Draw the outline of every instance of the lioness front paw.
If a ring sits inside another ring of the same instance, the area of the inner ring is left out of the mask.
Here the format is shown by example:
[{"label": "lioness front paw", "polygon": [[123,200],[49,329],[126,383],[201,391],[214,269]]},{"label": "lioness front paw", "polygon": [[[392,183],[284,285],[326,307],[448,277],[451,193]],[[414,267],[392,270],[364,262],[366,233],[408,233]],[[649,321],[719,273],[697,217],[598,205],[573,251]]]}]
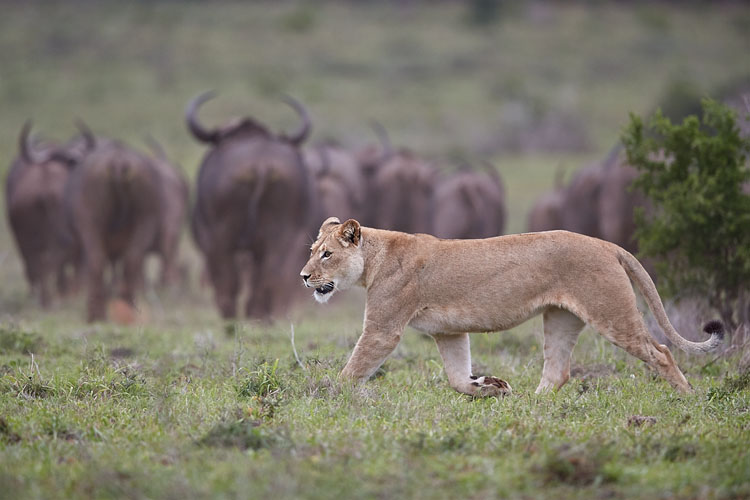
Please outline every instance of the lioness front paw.
[{"label": "lioness front paw", "polygon": [[499,378],[491,376],[483,376],[479,377],[475,376],[470,376],[473,380],[471,383],[472,386],[476,387],[476,391],[474,395],[478,397],[499,396],[506,396],[512,394],[512,388],[507,382]]}]

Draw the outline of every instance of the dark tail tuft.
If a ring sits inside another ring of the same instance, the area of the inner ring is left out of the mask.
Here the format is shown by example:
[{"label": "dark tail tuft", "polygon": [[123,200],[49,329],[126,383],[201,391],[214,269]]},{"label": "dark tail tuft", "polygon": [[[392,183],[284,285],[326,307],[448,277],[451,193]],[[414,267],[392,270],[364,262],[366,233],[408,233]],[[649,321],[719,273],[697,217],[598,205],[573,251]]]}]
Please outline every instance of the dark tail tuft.
[{"label": "dark tail tuft", "polygon": [[716,335],[719,339],[723,339],[724,335],[724,326],[722,322],[718,320],[712,320],[705,324],[703,330],[706,333],[712,335]]}]

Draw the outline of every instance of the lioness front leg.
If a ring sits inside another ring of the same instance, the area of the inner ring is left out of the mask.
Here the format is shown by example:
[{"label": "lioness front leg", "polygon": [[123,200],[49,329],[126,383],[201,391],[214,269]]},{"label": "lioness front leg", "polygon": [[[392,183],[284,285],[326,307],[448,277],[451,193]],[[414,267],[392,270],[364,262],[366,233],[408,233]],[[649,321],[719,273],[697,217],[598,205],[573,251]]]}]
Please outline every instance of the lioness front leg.
[{"label": "lioness front leg", "polygon": [[371,328],[365,328],[356,345],[349,360],[341,372],[340,376],[360,380],[367,380],[372,376],[397,346],[400,340],[403,329],[400,330],[382,331]]},{"label": "lioness front leg", "polygon": [[511,394],[512,390],[509,384],[505,381],[496,377],[488,376],[477,377],[471,374],[471,358],[469,336],[467,332],[462,334],[441,334],[433,335],[444,363],[444,368],[449,380],[450,385],[459,392],[474,396],[503,396]]}]

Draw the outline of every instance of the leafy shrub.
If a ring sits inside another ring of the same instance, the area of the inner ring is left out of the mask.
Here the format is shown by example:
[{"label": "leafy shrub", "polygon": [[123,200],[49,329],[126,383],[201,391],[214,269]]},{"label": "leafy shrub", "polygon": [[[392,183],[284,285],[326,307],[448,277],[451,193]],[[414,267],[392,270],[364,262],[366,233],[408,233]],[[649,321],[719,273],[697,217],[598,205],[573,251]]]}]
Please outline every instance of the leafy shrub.
[{"label": "leafy shrub", "polygon": [[654,258],[661,291],[667,296],[686,294],[705,296],[712,307],[720,313],[724,322],[734,330],[739,322],[742,312],[747,310],[749,297],[742,297],[742,289],[750,280],[750,195],[743,191],[743,184],[750,179],[750,174],[745,163],[750,147],[750,142],[740,136],[734,111],[722,104],[707,99],[703,101],[703,117],[689,116],[679,124],[674,124],[658,110],[648,124],[633,114],[622,138],[629,162],[641,172],[634,184],[653,201],[654,211],[647,216],[642,208],[636,212],[638,242],[641,255]]}]

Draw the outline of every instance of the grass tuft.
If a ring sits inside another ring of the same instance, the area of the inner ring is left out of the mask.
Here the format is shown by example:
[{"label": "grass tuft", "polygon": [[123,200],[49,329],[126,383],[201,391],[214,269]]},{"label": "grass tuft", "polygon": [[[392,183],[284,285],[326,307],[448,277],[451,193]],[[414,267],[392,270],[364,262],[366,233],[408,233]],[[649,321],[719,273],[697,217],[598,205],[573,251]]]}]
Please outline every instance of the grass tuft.
[{"label": "grass tuft", "polygon": [[271,364],[265,361],[257,366],[238,387],[238,394],[243,397],[265,397],[272,393],[275,394],[282,391],[281,377],[277,374],[279,360],[277,359]]},{"label": "grass tuft", "polygon": [[613,454],[611,447],[598,445],[592,446],[589,442],[588,446],[565,444],[549,450],[537,470],[546,483],[563,483],[578,486],[583,486],[598,483],[614,482],[620,477],[617,467],[606,466]]},{"label": "grass tuft", "polygon": [[408,438],[405,442],[414,452],[423,453],[460,452],[469,448],[471,432],[466,429],[457,429],[457,430],[445,433],[440,433],[423,431],[417,432],[415,436]]},{"label": "grass tuft", "polygon": [[36,374],[27,375],[20,371],[13,374],[6,374],[0,381],[0,393],[13,393],[18,397],[25,399],[43,399],[55,395],[56,391],[54,385],[49,381],[43,379]]},{"label": "grass tuft", "polygon": [[718,401],[727,399],[737,393],[750,387],[750,371],[745,372],[735,376],[731,376],[727,375],[724,379],[721,387],[715,387],[710,389],[707,394],[707,399],[710,401]]},{"label": "grass tuft", "polygon": [[29,354],[38,352],[42,348],[44,344],[39,334],[32,332],[26,332],[16,327],[6,325],[0,327],[0,354],[7,354],[16,353]]},{"label": "grass tuft", "polygon": [[18,433],[14,432],[9,423],[2,417],[0,417],[0,442],[4,443],[11,444],[17,443],[21,441],[21,437]]},{"label": "grass tuft", "polygon": [[242,419],[226,422],[222,422],[215,425],[198,443],[203,446],[220,447],[234,447],[243,450],[253,450],[288,447],[291,443],[290,439],[279,431],[263,426],[261,421]]},{"label": "grass tuft", "polygon": [[81,433],[74,429],[70,424],[63,416],[56,414],[51,414],[42,424],[42,428],[43,434],[55,440],[76,441],[81,440]]}]

